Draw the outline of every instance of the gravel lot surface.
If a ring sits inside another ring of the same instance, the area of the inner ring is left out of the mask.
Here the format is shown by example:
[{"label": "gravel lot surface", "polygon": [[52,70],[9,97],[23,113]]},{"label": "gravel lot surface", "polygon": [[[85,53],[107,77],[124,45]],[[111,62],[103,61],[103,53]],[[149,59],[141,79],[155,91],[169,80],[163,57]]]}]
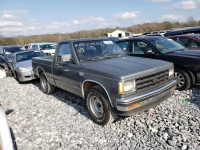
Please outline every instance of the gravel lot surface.
[{"label": "gravel lot surface", "polygon": [[76,96],[58,89],[55,94],[49,95],[43,94],[40,89],[40,85],[38,81],[31,82],[23,84],[19,84],[10,76],[0,80],[0,102],[5,109],[11,109],[15,110],[8,116],[8,122],[13,131],[18,150],[31,150],[42,149],[46,150],[77,149],[120,149],[133,149],[135,150],[140,149],[144,150],[145,149],[187,149],[191,150],[196,149],[200,149],[200,89],[195,89],[182,92],[176,91],[173,96],[155,108],[131,117],[118,117],[116,122],[103,127],[97,125],[92,122],[87,110],[84,100]]}]

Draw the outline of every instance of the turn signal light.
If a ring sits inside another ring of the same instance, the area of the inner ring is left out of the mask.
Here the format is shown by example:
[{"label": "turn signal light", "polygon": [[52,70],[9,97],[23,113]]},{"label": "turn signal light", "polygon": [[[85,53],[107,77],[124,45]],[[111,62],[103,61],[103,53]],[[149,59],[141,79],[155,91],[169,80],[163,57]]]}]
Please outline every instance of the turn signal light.
[{"label": "turn signal light", "polygon": [[171,91],[175,90],[176,86],[176,85],[172,87],[171,90]]},{"label": "turn signal light", "polygon": [[133,108],[137,107],[141,104],[137,103],[135,104],[134,104],[130,106],[128,106],[128,110],[132,109]]}]

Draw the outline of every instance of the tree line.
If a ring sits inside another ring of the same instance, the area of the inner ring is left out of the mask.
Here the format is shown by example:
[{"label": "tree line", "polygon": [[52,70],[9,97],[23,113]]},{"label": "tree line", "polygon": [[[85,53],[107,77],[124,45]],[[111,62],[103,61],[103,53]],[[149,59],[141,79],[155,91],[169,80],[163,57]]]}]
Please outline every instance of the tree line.
[{"label": "tree line", "polygon": [[27,45],[30,43],[50,42],[56,43],[56,42],[64,40],[82,38],[91,38],[106,37],[106,33],[108,33],[112,32],[117,29],[125,30],[130,32],[137,33],[142,33],[156,31],[165,30],[169,30],[175,28],[192,27],[196,26],[200,26],[200,20],[198,21],[194,20],[193,17],[189,17],[187,21],[185,22],[172,22],[166,21],[159,23],[154,22],[152,23],[148,23],[140,24],[125,28],[118,28],[120,27],[113,28],[109,28],[93,30],[89,30],[71,33],[62,34],[60,33],[52,34],[36,35],[24,36],[10,37],[6,37],[0,36],[0,45]]}]

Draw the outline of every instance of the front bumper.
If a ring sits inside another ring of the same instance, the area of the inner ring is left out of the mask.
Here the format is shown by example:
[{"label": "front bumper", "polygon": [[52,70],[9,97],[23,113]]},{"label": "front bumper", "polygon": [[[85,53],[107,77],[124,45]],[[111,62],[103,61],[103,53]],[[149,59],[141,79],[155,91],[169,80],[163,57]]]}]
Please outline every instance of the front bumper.
[{"label": "front bumper", "polygon": [[166,85],[160,88],[155,90],[136,97],[124,98],[120,99],[116,99],[117,105],[117,109],[115,113],[122,116],[131,116],[132,114],[141,112],[150,108],[154,107],[162,102],[171,96],[172,93],[176,86],[176,80],[173,80],[173,81]]},{"label": "front bumper", "polygon": [[18,72],[18,75],[19,81],[23,82],[28,81],[30,81],[35,79],[38,77],[35,76],[33,71],[29,71],[27,72]]}]

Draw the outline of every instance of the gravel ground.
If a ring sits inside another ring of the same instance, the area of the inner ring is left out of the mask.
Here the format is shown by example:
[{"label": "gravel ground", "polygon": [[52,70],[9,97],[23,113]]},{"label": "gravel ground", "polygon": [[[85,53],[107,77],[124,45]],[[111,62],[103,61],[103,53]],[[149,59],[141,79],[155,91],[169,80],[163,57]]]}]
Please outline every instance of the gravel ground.
[{"label": "gravel ground", "polygon": [[118,117],[116,122],[103,127],[97,125],[92,122],[85,105],[84,100],[76,96],[58,89],[55,94],[49,95],[43,94],[40,89],[40,85],[38,81],[31,82],[24,84],[19,84],[10,76],[0,80],[0,102],[5,109],[11,109],[15,110],[8,116],[8,122],[13,131],[18,150],[31,150],[42,149],[46,150],[77,149],[119,149],[135,149],[133,150],[142,149],[142,150],[149,149],[157,150],[166,149],[187,149],[191,150],[196,149],[200,149],[200,89],[194,89],[182,92],[176,91],[174,92],[173,96],[155,108],[131,117]]}]

